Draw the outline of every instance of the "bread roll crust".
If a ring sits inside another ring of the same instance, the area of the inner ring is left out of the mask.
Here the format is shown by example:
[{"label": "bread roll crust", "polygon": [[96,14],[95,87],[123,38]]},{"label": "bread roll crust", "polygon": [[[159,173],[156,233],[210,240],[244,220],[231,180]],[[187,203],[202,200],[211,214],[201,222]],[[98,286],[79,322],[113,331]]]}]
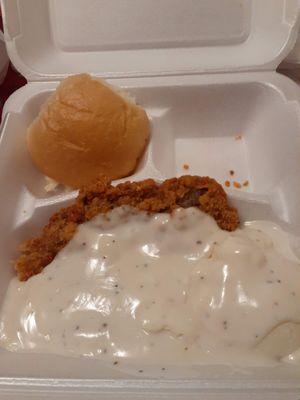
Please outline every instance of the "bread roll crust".
[{"label": "bread roll crust", "polygon": [[149,120],[144,110],[132,102],[127,101],[106,84],[86,74],[80,74],[68,78],[61,82],[57,89],[43,106],[38,116],[29,127],[27,133],[27,146],[33,160],[42,173],[54,179],[60,183],[76,188],[82,187],[101,175],[105,175],[110,179],[117,179],[127,176],[133,172],[145,148],[149,135]]}]

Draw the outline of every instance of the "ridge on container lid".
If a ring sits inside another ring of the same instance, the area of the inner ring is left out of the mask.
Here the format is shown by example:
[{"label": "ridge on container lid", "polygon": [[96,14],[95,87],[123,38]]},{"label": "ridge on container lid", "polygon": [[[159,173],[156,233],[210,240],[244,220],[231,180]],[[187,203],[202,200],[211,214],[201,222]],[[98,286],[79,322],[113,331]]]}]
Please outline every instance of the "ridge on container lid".
[{"label": "ridge on container lid", "polygon": [[285,60],[286,63],[299,66],[300,62],[300,32],[298,32],[296,43],[293,49],[289,54]]},{"label": "ridge on container lid", "polygon": [[71,74],[83,71],[106,77],[150,76],[218,72],[261,70],[274,70],[289,52],[296,41],[299,5],[298,0],[221,0],[166,0],[158,2],[146,0],[125,0],[119,1],[97,0],[28,0],[24,1],[10,0],[1,0],[7,46],[9,55],[16,68],[29,80],[56,80]]},{"label": "ridge on container lid", "polygon": [[7,73],[8,66],[9,62],[9,58],[8,57],[4,40],[3,32],[0,29],[0,84],[3,82]]}]

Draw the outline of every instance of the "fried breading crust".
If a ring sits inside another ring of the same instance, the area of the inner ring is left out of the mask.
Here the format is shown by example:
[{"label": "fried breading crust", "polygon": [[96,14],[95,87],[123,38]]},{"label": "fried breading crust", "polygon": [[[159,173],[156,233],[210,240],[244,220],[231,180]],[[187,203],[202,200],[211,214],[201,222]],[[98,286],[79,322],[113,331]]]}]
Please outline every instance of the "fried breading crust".
[{"label": "fried breading crust", "polygon": [[20,247],[21,256],[17,259],[14,265],[20,280],[24,281],[42,271],[54,258],[59,251],[71,240],[75,233],[78,225],[88,221],[100,213],[106,213],[118,206],[128,205],[149,213],[173,212],[174,208],[195,206],[213,217],[221,229],[232,231],[236,229],[239,223],[238,211],[228,204],[226,194],[221,186],[215,180],[208,177],[188,176],[169,179],[160,184],[151,179],[138,182],[126,182],[113,187],[107,179],[102,178],[81,190],[74,204],[62,209],[53,215],[39,236],[23,242]]}]

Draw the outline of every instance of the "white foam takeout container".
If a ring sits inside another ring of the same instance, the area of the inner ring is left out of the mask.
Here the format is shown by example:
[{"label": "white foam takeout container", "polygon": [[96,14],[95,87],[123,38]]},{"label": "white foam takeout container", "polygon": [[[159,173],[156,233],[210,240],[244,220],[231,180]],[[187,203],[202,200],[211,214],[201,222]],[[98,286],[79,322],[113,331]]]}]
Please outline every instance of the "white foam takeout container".
[{"label": "white foam takeout container", "polygon": [[[300,30],[299,28],[295,45],[294,46],[288,55],[285,59],[282,64],[282,68],[285,68],[291,70],[299,70],[300,66]],[[298,73],[298,81],[299,79],[299,71],[297,71]]]},{"label": "white foam takeout container", "polygon": [[0,29],[0,84],[4,81],[5,77],[6,76],[9,63],[9,59],[7,54],[6,47],[5,45],[3,32]]},{"label": "white foam takeout container", "polygon": [[[9,98],[4,108],[0,147],[1,265],[0,304],[13,273],[10,262],[16,255],[17,244],[22,240],[38,233],[51,214],[75,197],[77,193],[60,190],[49,194],[44,191],[45,180],[32,164],[25,145],[25,129],[38,112],[41,105],[62,78],[72,73],[85,72],[108,78],[110,82],[128,89],[145,108],[152,122],[151,142],[139,168],[131,178],[135,180],[151,177],[159,180],[187,173],[182,164],[190,164],[189,173],[214,177],[222,183],[229,178],[229,170],[236,171],[235,179],[241,182],[248,180],[249,186],[239,190],[230,187],[227,191],[232,202],[238,205],[242,218],[271,219],[300,236],[300,89],[294,82],[274,71],[293,47],[297,34],[299,8],[297,0],[166,0],[158,1],[136,0],[1,0],[8,53],[15,67],[28,79],[28,83]],[[16,354],[0,350],[0,398],[6,399],[78,399],[120,399],[162,398],[167,399],[300,399],[300,367],[285,365],[275,368],[255,368],[235,369],[220,366],[195,368],[191,371],[175,368],[163,376],[149,370],[143,378],[137,378],[103,366],[100,361],[33,354]]]}]

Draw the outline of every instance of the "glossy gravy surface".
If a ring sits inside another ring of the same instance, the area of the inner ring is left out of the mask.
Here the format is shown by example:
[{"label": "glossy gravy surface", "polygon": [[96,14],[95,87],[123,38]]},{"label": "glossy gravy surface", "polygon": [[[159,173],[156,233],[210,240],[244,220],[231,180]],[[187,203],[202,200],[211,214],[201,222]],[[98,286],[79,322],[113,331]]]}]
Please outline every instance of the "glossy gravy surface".
[{"label": "glossy gravy surface", "polygon": [[[0,324],[0,346],[12,351],[27,351],[96,357],[114,365],[135,360],[141,363],[174,364],[232,363],[237,364],[276,362],[284,358],[295,361],[300,317],[300,264],[289,248],[287,235],[277,227],[265,221],[247,223],[235,232],[222,231],[211,217],[194,208],[180,209],[171,214],[148,215],[123,206],[81,225],[73,239],[40,274],[31,278],[26,282],[19,282],[15,277],[10,283],[2,309]],[[282,348],[276,344],[276,329],[287,323],[290,328],[283,336]]]}]

